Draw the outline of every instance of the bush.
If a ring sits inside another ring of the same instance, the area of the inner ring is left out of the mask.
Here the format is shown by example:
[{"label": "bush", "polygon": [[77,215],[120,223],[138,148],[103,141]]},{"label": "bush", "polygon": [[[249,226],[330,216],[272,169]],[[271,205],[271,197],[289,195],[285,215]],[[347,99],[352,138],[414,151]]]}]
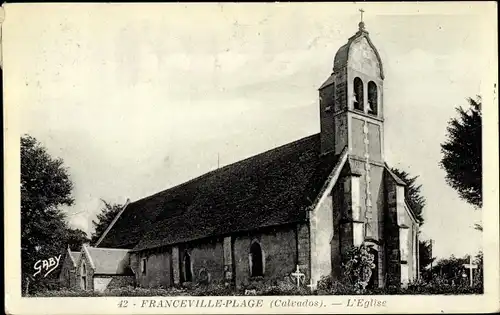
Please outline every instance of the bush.
[{"label": "bush", "polygon": [[261,277],[252,279],[248,284],[243,286],[239,291],[239,294],[246,295],[247,292],[253,292],[250,294],[259,296],[280,295],[307,295],[311,294],[311,290],[307,287],[302,284],[299,288],[295,282],[290,277],[286,276],[282,278],[278,278],[263,280],[265,279]]},{"label": "bush", "polygon": [[353,246],[349,248],[343,258],[342,269],[344,281],[342,282],[352,285],[358,291],[364,291],[373,274],[373,269],[376,267],[374,263],[374,254],[370,253],[370,248],[364,244],[359,246]]},{"label": "bush", "polygon": [[324,277],[319,281],[315,292],[319,295],[353,295],[358,293],[359,291],[356,286],[352,284],[347,281],[345,282],[341,282],[334,279],[330,276]]},{"label": "bush", "polygon": [[337,281],[329,277],[325,277],[318,282],[316,294],[323,295],[398,295],[452,295],[475,294],[483,294],[483,288],[482,284],[470,286],[464,283],[455,284],[451,284],[443,278],[436,278],[429,282],[419,281],[411,283],[406,287],[389,286],[385,288],[377,288],[360,291],[357,286]]}]

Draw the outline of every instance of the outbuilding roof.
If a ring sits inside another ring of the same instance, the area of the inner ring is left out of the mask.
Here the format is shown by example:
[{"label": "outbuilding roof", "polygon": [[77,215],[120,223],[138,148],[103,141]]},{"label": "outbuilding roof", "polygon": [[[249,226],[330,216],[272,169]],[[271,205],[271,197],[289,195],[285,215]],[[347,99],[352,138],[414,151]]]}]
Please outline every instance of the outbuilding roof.
[{"label": "outbuilding roof", "polygon": [[129,266],[129,255],[130,249],[101,248],[86,246],[85,249],[88,256],[90,256],[89,260],[93,269],[94,267],[94,274],[115,275],[126,275],[131,273]]}]

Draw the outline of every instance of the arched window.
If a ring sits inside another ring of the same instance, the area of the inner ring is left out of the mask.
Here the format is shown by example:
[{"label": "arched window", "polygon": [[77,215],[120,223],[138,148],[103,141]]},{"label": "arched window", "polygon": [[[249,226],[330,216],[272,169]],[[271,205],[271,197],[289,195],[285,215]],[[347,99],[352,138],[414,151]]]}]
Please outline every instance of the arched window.
[{"label": "arched window", "polygon": [[358,77],[357,76],[354,80],[353,89],[354,95],[353,93],[354,101],[354,109],[362,111],[364,110],[364,95],[363,84],[362,80]]},{"label": "arched window", "polygon": [[192,282],[192,277],[191,260],[190,256],[188,252],[185,252],[183,262],[183,266],[184,282]]},{"label": "arched window", "polygon": [[86,267],[85,263],[82,264],[81,273],[81,288],[84,290],[88,289],[87,288],[87,274]]},{"label": "arched window", "polygon": [[259,243],[257,242],[253,242],[250,248],[250,254],[251,272],[251,276],[254,277],[263,276],[263,256],[261,247]]},{"label": "arched window", "polygon": [[368,113],[373,115],[377,115],[378,113],[378,93],[377,86],[374,81],[370,81],[368,84]]},{"label": "arched window", "polygon": [[142,274],[146,274],[147,261],[146,258],[142,258],[141,261],[141,272]]}]

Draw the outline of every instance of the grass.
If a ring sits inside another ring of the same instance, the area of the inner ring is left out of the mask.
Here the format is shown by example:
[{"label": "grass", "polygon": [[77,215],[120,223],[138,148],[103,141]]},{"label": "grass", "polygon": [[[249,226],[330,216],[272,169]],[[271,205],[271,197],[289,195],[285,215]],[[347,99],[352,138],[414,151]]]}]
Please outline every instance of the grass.
[{"label": "grass", "polygon": [[267,296],[316,295],[448,295],[483,294],[482,284],[476,284],[471,287],[467,284],[451,284],[441,279],[437,279],[430,282],[423,282],[411,283],[405,288],[396,287],[378,288],[372,290],[368,289],[362,292],[356,289],[354,286],[345,284],[328,278],[325,278],[320,281],[316,290],[312,292],[308,287],[298,287],[292,283],[285,281],[257,281],[238,289],[219,283],[214,283],[206,285],[188,285],[165,288],[139,288],[129,287],[110,289],[103,292],[87,291],[65,289],[53,290],[46,290],[29,295],[35,297],[101,297],[124,296],[132,297],[135,296],[241,296],[248,295]]}]

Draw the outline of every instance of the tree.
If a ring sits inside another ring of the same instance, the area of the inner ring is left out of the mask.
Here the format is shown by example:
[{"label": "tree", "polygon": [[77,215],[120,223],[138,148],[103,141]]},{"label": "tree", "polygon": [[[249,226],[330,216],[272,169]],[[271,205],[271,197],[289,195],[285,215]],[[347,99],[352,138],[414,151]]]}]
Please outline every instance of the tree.
[{"label": "tree", "polygon": [[69,246],[72,251],[80,251],[81,247],[82,244],[90,242],[90,240],[85,232],[80,229],[75,229],[67,228],[65,232],[66,232],[65,238],[67,245],[68,246]]},{"label": "tree", "polygon": [[440,259],[433,267],[433,274],[437,275],[441,278],[447,281],[451,284],[453,281],[456,285],[460,282],[465,271],[464,264],[468,263],[469,261],[468,257],[460,258],[451,255],[450,258]]},{"label": "tree", "polygon": [[95,244],[99,239],[119,212],[120,212],[124,205],[118,204],[112,204],[102,199],[100,200],[104,203],[104,207],[100,210],[102,211],[97,215],[97,221],[93,220],[92,222],[94,227],[94,232],[92,233],[91,240],[92,244]]},{"label": "tree", "polygon": [[[433,274],[437,276],[444,281],[448,282],[450,284],[459,284],[466,285],[470,282],[469,276],[470,270],[464,266],[470,263],[470,255],[465,255],[464,257],[460,258],[451,255],[451,257],[437,261],[433,268]],[[473,286],[483,287],[483,255],[481,251],[475,256],[473,258],[473,263],[477,265],[477,269],[473,270]]]},{"label": "tree", "polygon": [[420,272],[423,274],[426,269],[436,258],[432,256],[432,247],[431,240],[420,240],[419,243],[419,264]]},{"label": "tree", "polygon": [[413,177],[405,171],[400,170],[396,168],[391,168],[391,171],[397,175],[398,177],[406,183],[405,196],[406,200],[416,216],[420,221],[420,225],[422,225],[424,221],[423,218],[423,210],[426,204],[425,198],[421,194],[421,189],[422,185],[417,185],[416,180],[417,182],[418,176]]},{"label": "tree", "polygon": [[458,118],[453,118],[448,122],[447,131],[447,139],[441,145],[441,151],[443,155],[440,165],[446,172],[446,180],[449,185],[457,191],[460,197],[477,208],[482,208],[482,115],[481,111],[482,101],[479,95],[476,99],[468,98],[469,108],[464,110],[462,107],[457,107]]},{"label": "tree", "polygon": [[33,277],[36,272],[34,266],[37,261],[60,255],[66,251],[68,240],[72,238],[73,246],[78,246],[84,235],[83,231],[73,230],[69,228],[65,220],[65,215],[60,207],[73,205],[74,201],[71,195],[73,187],[69,174],[68,169],[64,167],[62,159],[55,159],[50,156],[45,148],[33,137],[26,135],[21,137],[21,244],[22,292],[26,292],[26,286],[31,291],[35,291],[55,285],[57,278],[57,272],[52,272],[46,277],[42,274]]},{"label": "tree", "polygon": [[474,278],[474,284],[477,285],[482,286],[483,284],[484,272],[483,253],[482,251],[478,251],[480,252],[476,255],[474,261],[472,262],[478,266],[476,274]]}]

